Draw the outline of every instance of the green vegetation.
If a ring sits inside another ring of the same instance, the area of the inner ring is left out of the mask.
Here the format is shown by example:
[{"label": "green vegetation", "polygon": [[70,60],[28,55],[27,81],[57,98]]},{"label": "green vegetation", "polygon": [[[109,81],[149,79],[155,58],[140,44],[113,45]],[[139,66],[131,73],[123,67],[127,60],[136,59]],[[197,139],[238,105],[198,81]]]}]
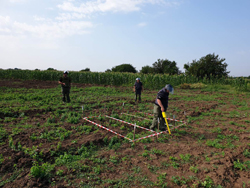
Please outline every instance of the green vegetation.
[{"label": "green vegetation", "polygon": [[[157,74],[122,73],[110,72],[101,73],[85,71],[83,72],[77,72],[71,71],[69,75],[72,79],[73,83],[98,84],[103,85],[122,86],[132,86],[134,83],[136,78],[140,77],[143,83],[144,88],[153,89],[159,89],[163,87],[166,83],[170,83],[174,86],[178,86],[185,83],[190,84],[198,83],[202,83],[208,86],[208,90],[212,90],[217,91],[222,87],[226,87],[226,89],[230,89],[230,86],[234,87],[238,90],[243,91],[249,91],[249,87],[250,85],[249,80],[241,78],[224,77],[212,76],[209,73],[209,76],[206,76],[201,79],[195,75],[190,74],[185,76],[184,74],[179,75]],[[57,81],[62,72],[53,70],[55,71],[25,70],[10,70],[12,69],[4,70],[0,70],[0,79],[11,79],[34,80],[44,80]],[[27,100],[25,96],[24,99],[19,98],[23,100]],[[193,87],[197,89],[197,86]]]},{"label": "green vegetation", "polygon": [[[130,79],[141,75],[125,73],[129,78],[125,78],[123,74],[113,73],[91,73],[85,71],[81,73],[70,73],[72,77],[80,82],[79,76],[86,77],[86,82],[93,82],[104,84],[108,74],[112,80],[117,75],[117,80],[112,82],[118,85],[122,83],[122,87],[90,85],[73,85],[70,94],[72,102],[65,105],[61,100],[60,86],[45,89],[0,87],[0,170],[0,187],[10,187],[20,183],[20,178],[30,186],[53,187],[181,187],[227,187],[234,186],[234,182],[225,177],[219,179],[210,174],[222,172],[226,165],[233,168],[226,168],[232,179],[236,180],[250,169],[250,145],[249,140],[250,124],[249,93],[218,85],[213,88],[210,83],[204,87],[197,87],[203,84],[195,82],[190,84],[196,87],[181,89],[180,84],[175,87],[175,95],[170,95],[169,106],[167,113],[168,117],[188,122],[184,125],[180,122],[169,121],[172,135],[165,133],[152,137],[139,140],[133,143],[101,128],[83,119],[83,116],[96,123],[131,139],[145,137],[155,133],[136,127],[134,136],[134,124],[148,129],[152,123],[152,110],[157,91],[164,85],[165,79],[176,78],[173,82],[177,84],[183,82],[178,80],[182,76],[152,75],[143,75],[145,79],[151,79],[155,82],[159,81],[159,85],[153,86],[158,90],[151,90],[150,81],[145,81],[146,88],[142,96],[142,103],[135,104],[131,86],[125,87],[129,82],[133,84],[134,80],[126,82]],[[51,80],[56,78],[57,71],[51,69],[50,74],[45,71],[40,71],[35,77],[46,73]],[[106,117],[106,115],[128,122],[132,125]],[[19,79],[16,84],[21,84],[27,81]],[[248,183],[241,182],[239,186],[246,187]],[[33,77],[22,74],[24,79]],[[181,126],[174,129],[174,125]],[[182,75],[184,80],[188,78]]]}]

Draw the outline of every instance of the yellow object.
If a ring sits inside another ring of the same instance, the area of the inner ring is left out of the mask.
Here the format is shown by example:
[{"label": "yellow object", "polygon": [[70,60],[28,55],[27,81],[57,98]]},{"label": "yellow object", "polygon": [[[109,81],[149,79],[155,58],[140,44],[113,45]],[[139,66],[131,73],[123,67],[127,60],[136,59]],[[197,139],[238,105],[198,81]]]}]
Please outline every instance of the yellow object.
[{"label": "yellow object", "polygon": [[162,112],[162,115],[165,120],[168,130],[169,134],[171,134],[171,132],[167,121],[166,112]]}]

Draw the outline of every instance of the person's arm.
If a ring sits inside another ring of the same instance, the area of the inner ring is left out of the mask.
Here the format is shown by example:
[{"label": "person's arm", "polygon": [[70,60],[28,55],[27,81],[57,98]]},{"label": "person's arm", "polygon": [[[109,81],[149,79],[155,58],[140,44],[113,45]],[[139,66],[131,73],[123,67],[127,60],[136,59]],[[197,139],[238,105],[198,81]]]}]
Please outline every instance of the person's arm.
[{"label": "person's arm", "polygon": [[157,102],[161,108],[161,111],[164,112],[165,110],[160,99],[157,99]]},{"label": "person's arm", "polygon": [[57,82],[61,85],[65,85],[66,84],[62,82],[62,79],[61,79]]}]

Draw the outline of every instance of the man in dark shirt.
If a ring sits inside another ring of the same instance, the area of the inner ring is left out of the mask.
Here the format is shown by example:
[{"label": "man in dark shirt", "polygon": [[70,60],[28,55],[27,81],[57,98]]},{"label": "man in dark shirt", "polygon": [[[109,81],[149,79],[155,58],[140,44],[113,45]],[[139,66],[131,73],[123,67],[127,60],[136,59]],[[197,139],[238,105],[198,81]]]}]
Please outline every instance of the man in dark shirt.
[{"label": "man in dark shirt", "polygon": [[136,81],[134,85],[134,89],[133,89],[135,93],[135,101],[137,101],[137,96],[139,96],[139,102],[141,102],[141,91],[143,91],[143,85],[141,81],[140,83],[140,78],[136,78]]},{"label": "man in dark shirt", "polygon": [[154,116],[152,124],[150,128],[152,130],[157,127],[158,123],[158,117],[160,121],[160,125],[159,128],[161,131],[165,131],[166,130],[166,126],[164,124],[164,119],[162,115],[162,112],[166,112],[166,111],[168,107],[168,101],[169,93],[174,93],[174,91],[173,87],[169,84],[168,84],[158,92],[157,95],[154,105],[154,110],[153,112]]},{"label": "man in dark shirt", "polygon": [[62,89],[63,99],[62,97],[63,102],[66,102],[66,97],[67,99],[68,104],[70,101],[69,92],[70,94],[71,83],[71,79],[72,78],[68,77],[68,71],[64,71],[62,78],[61,76],[58,82],[62,87]]}]

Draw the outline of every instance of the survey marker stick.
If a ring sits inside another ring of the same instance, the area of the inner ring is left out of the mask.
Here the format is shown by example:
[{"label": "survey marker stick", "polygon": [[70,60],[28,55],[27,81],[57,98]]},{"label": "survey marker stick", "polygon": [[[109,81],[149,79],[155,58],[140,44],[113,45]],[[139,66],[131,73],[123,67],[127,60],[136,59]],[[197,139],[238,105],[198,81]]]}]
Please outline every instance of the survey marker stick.
[{"label": "survey marker stick", "polygon": [[135,122],[134,129],[133,141],[134,143],[135,137],[135,132],[136,128],[136,124]]}]

